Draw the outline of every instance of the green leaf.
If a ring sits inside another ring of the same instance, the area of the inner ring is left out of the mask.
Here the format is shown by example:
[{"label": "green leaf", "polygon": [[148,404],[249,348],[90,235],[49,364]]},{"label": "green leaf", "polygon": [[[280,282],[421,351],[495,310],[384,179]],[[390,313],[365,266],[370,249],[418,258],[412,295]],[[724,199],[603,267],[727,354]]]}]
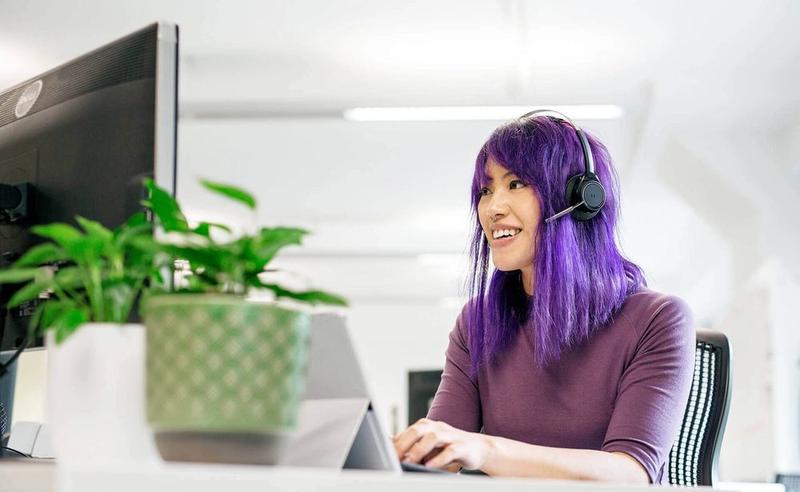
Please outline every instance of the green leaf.
[{"label": "green leaf", "polygon": [[74,217],[88,235],[88,236],[93,237],[106,242],[110,242],[113,237],[113,232],[98,222],[79,216]]},{"label": "green leaf", "polygon": [[38,266],[43,263],[47,263],[65,259],[66,253],[54,244],[49,242],[47,243],[40,244],[31,248],[12,265],[17,268],[21,267]]},{"label": "green leaf", "polygon": [[40,271],[39,268],[14,268],[0,271],[0,284],[5,283],[17,283],[27,281],[37,277]]},{"label": "green leaf", "polygon": [[152,238],[153,232],[152,224],[148,223],[145,223],[135,226],[123,228],[115,232],[115,241],[118,246],[123,247],[131,243],[130,242],[131,238],[138,237],[143,237]]},{"label": "green leaf", "polygon": [[194,233],[207,238],[210,238],[210,224],[204,222],[202,223],[201,223],[191,231],[195,232]]},{"label": "green leaf", "polygon": [[217,270],[221,269],[223,263],[230,259],[230,253],[224,249],[211,246],[203,247],[192,247],[172,245],[162,245],[161,249],[177,259],[183,259],[189,262],[192,269],[203,268],[213,270]]},{"label": "green leaf", "polygon": [[88,312],[84,309],[79,307],[72,307],[65,310],[54,322],[52,327],[55,331],[55,337],[57,345],[61,343],[81,325],[89,320]]},{"label": "green leaf", "polygon": [[99,265],[103,254],[110,254],[111,244],[98,237],[90,236],[86,236],[71,244],[69,248],[65,248],[71,257],[78,261],[82,261],[89,265]]},{"label": "green leaf", "polygon": [[68,267],[60,268],[56,273],[52,282],[62,289],[70,289],[81,288],[83,287],[84,279],[82,274],[84,270],[78,267],[71,266],[73,267]]},{"label": "green leaf", "polygon": [[138,257],[141,256],[141,251],[134,246],[131,249],[130,239],[134,237],[152,237],[153,231],[153,225],[146,218],[144,212],[137,212],[128,218],[125,224],[117,228],[113,231],[114,237],[114,243],[116,247],[124,253],[127,252],[130,257],[131,252]]},{"label": "green leaf", "polygon": [[259,273],[274,257],[282,248],[291,245],[301,245],[303,237],[309,233],[305,229],[282,227],[275,228],[262,228],[253,242],[252,249],[248,253],[248,259],[254,263]]},{"label": "green leaf", "polygon": [[64,249],[68,257],[72,259],[85,261],[90,264],[96,262],[106,246],[106,242],[101,238],[90,235],[88,236],[80,232],[77,228],[65,223],[54,223],[45,225],[35,226],[30,229],[35,233],[40,236],[51,240]]},{"label": "green leaf", "polygon": [[145,213],[140,211],[135,213],[129,217],[125,224],[121,227],[124,229],[128,229],[137,227],[145,224],[149,224],[147,217]]},{"label": "green leaf", "polygon": [[260,286],[273,291],[278,298],[288,298],[312,304],[322,304],[346,306],[348,305],[347,301],[342,297],[323,291],[315,290],[300,292],[291,291],[283,288],[275,284],[260,284]]},{"label": "green leaf", "polygon": [[134,287],[128,279],[113,279],[103,282],[103,292],[106,297],[106,305],[109,309],[107,316],[107,321],[121,323],[126,321],[128,316],[129,312],[125,312],[132,306],[133,298],[136,294],[134,291]]},{"label": "green leaf", "polygon": [[49,288],[52,280],[46,280],[30,282],[15,292],[8,302],[7,307],[12,308],[16,307],[26,302],[36,299],[44,291]]},{"label": "green leaf", "polygon": [[206,292],[216,292],[217,290],[218,282],[213,277],[209,280],[207,276],[203,275],[191,275],[186,279],[187,285],[180,290],[183,292],[199,293]]},{"label": "green leaf", "polygon": [[183,214],[177,201],[172,197],[170,193],[156,185],[152,179],[149,179],[144,182],[150,194],[150,199],[142,202],[143,204],[151,209],[161,227],[168,232],[174,231],[185,232],[189,230],[188,222]]},{"label": "green leaf", "polygon": [[33,233],[45,238],[49,239],[64,248],[67,252],[71,253],[77,243],[83,239],[84,235],[76,228],[71,225],[64,223],[50,223],[52,224],[34,226],[30,229]]},{"label": "green leaf", "polygon": [[122,259],[123,253],[115,239],[114,231],[107,228],[97,221],[90,220],[80,216],[76,216],[76,220],[86,232],[86,248],[82,252],[89,255],[84,258],[89,261],[95,261],[104,256],[108,261],[118,269],[122,269]]},{"label": "green leaf", "polygon": [[163,251],[165,247],[160,244],[150,235],[136,235],[127,239],[126,242],[136,249],[154,254]]},{"label": "green leaf", "polygon": [[42,309],[42,310],[39,322],[39,326],[41,326],[42,330],[47,330],[52,328],[56,320],[67,310],[77,306],[72,302],[67,300],[50,300],[39,305]]},{"label": "green leaf", "polygon": [[227,226],[222,224],[205,222],[201,222],[201,223],[191,231],[206,238],[210,238],[210,234],[211,228],[216,228],[224,231],[228,233],[232,232],[231,228]]},{"label": "green leaf", "polygon": [[223,224],[217,223],[205,223],[207,224],[212,228],[214,228],[222,230],[228,233],[232,233],[232,229],[228,226]]},{"label": "green leaf", "polygon": [[251,194],[237,187],[213,182],[205,180],[200,181],[205,187],[211,191],[222,195],[239,202],[251,209],[256,209],[256,200]]}]

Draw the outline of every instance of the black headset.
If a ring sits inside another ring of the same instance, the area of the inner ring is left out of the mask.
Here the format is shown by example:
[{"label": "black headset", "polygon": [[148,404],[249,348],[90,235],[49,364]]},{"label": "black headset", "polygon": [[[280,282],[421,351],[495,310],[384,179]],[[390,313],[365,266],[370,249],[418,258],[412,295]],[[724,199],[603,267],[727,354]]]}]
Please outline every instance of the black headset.
[{"label": "black headset", "polygon": [[555,118],[559,119],[569,124],[575,131],[581,144],[584,161],[584,173],[572,176],[567,182],[566,191],[567,208],[545,219],[545,223],[549,223],[567,214],[571,214],[574,219],[580,221],[588,221],[597,215],[605,203],[605,191],[596,174],[593,158],[588,140],[582,130],[567,116],[557,111],[545,109],[540,109],[529,112],[519,117],[519,121],[534,115],[545,113],[556,114]]}]

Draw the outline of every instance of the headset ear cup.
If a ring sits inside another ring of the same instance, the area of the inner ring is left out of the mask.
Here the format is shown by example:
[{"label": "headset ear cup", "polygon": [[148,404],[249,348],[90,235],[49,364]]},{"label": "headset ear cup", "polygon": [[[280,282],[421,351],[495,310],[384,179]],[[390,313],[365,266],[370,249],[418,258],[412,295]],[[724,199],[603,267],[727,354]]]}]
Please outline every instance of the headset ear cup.
[{"label": "headset ear cup", "polygon": [[587,203],[572,211],[571,214],[574,219],[580,221],[588,221],[597,215],[602,208],[605,202],[605,191],[598,179],[594,175],[578,174],[570,178],[567,183],[566,190],[566,198],[570,207],[582,202]]},{"label": "headset ear cup", "polygon": [[605,203],[605,191],[599,180],[595,176],[591,176],[588,178],[584,179],[580,186],[579,190],[581,199],[585,204],[585,208],[590,211],[597,213],[601,210]]},{"label": "headset ear cup", "polygon": [[568,181],[566,187],[566,196],[567,205],[570,207],[581,201],[581,196],[578,189],[580,185],[581,181],[584,176],[583,174],[579,174],[571,177]]}]

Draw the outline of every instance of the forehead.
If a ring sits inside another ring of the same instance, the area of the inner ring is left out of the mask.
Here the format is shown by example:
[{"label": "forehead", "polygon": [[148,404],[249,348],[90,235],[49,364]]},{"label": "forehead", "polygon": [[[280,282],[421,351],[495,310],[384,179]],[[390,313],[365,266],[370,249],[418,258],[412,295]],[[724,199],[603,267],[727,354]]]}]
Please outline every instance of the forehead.
[{"label": "forehead", "polygon": [[501,180],[513,175],[513,171],[511,171],[498,162],[491,156],[489,156],[484,167],[483,177],[485,181],[490,181]]}]

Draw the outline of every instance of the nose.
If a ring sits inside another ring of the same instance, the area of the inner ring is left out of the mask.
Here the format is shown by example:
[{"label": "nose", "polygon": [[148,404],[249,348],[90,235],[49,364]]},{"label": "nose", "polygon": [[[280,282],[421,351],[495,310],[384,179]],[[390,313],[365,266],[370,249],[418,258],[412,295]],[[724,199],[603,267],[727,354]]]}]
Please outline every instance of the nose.
[{"label": "nose", "polygon": [[506,193],[502,190],[497,190],[496,192],[490,195],[487,211],[489,218],[494,222],[506,216],[509,208]]}]

